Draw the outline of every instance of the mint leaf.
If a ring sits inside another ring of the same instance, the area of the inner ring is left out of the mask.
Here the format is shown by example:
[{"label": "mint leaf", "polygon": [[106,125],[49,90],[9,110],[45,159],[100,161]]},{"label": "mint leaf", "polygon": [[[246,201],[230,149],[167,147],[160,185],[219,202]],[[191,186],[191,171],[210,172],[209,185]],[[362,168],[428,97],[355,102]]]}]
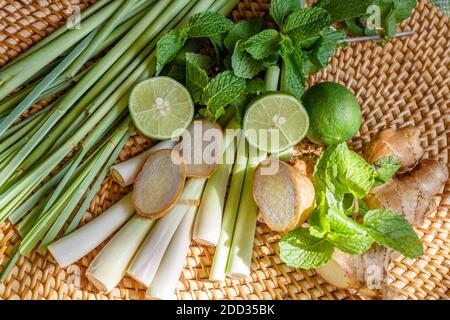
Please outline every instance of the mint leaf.
[{"label": "mint leaf", "polygon": [[247,79],[251,79],[257,75],[258,73],[262,71],[264,67],[263,63],[253,58],[245,49],[245,41],[239,40],[236,45],[235,49],[232,56],[232,67],[235,74],[239,77]]},{"label": "mint leaf", "polygon": [[395,18],[397,23],[400,23],[407,19],[411,16],[412,12],[416,6],[417,5],[416,0],[396,0],[395,3],[395,8],[394,12]]},{"label": "mint leaf", "polygon": [[300,99],[306,87],[307,77],[304,71],[304,68],[302,64],[303,60],[302,53],[299,49],[293,46],[292,41],[289,37],[284,37],[284,38],[280,45],[281,49],[281,56],[283,60],[283,71],[281,81],[282,89],[288,93],[290,93]]},{"label": "mint leaf", "polygon": [[364,253],[370,249],[373,243],[373,239],[368,235],[362,236],[358,234],[353,235],[349,234],[344,234],[333,232],[327,234],[326,239],[339,249],[344,252],[352,254],[359,255]]},{"label": "mint leaf", "polygon": [[243,20],[234,25],[234,26],[227,34],[224,39],[224,44],[226,48],[227,48],[229,52],[233,52],[236,44],[240,40],[247,40],[261,31],[264,25],[264,19],[254,19],[249,21]]},{"label": "mint leaf", "polygon": [[395,250],[399,252],[405,256],[413,259],[422,256],[424,253],[422,244],[416,233],[405,218],[387,209],[371,210],[367,212],[364,217],[364,225],[367,231],[374,240],[379,244]]},{"label": "mint leaf", "polygon": [[297,42],[307,39],[317,34],[325,28],[330,25],[330,14],[326,10],[316,7],[311,8],[300,9],[291,14],[287,19],[285,24],[283,28],[283,32],[292,38]]},{"label": "mint leaf", "polygon": [[359,155],[349,149],[346,143],[342,143],[336,146],[329,146],[324,151],[316,164],[314,178],[317,190],[322,191],[329,189],[332,194],[339,195],[342,202],[344,194],[352,194],[355,198],[360,199],[364,198],[375,184],[375,173],[371,166]]},{"label": "mint leaf", "polygon": [[266,58],[275,53],[278,47],[280,40],[280,35],[278,31],[273,29],[267,29],[252,37],[245,42],[245,50],[251,54],[254,59],[261,60]]},{"label": "mint leaf", "polygon": [[339,41],[344,39],[346,35],[344,31],[340,30],[336,30],[329,28],[323,32],[318,41],[316,47],[312,51],[310,56],[313,63],[321,68],[323,68],[327,66],[337,47]]},{"label": "mint leaf", "polygon": [[310,269],[317,268],[325,264],[330,261],[334,250],[333,245],[326,240],[312,236],[308,229],[300,228],[283,237],[279,244],[280,250],[280,258],[288,265],[295,268]]},{"label": "mint leaf", "polygon": [[185,83],[186,81],[186,65],[183,63],[172,63],[170,70],[167,75],[171,78],[176,80],[181,83]]},{"label": "mint leaf", "polygon": [[156,75],[160,74],[165,65],[173,61],[176,57],[178,53],[183,47],[188,38],[184,32],[178,32],[177,30],[173,30],[166,34],[158,41],[157,46],[157,58]]},{"label": "mint leaf", "polygon": [[195,103],[200,102],[203,92],[204,88],[207,86],[209,81],[208,72],[207,72],[210,68],[211,61],[209,57],[200,54],[192,53],[188,53],[186,56],[186,86],[190,93]]},{"label": "mint leaf", "polygon": [[238,77],[231,71],[226,71],[219,74],[211,80],[204,90],[202,98],[203,102],[207,107],[202,113],[202,115],[207,117],[207,119],[217,119],[224,114],[226,107],[244,93],[246,88],[246,83],[245,79]]},{"label": "mint leaf", "polygon": [[255,78],[257,79],[248,80],[247,83],[246,89],[244,93],[244,94],[249,95],[259,95],[265,92],[266,91],[265,82],[260,78]]},{"label": "mint leaf", "polygon": [[372,4],[372,0],[348,0],[344,1],[340,0],[320,0],[314,5],[324,9],[330,13],[331,17],[331,23],[333,23],[347,19],[351,19],[365,15],[367,12],[367,8]]},{"label": "mint leaf", "polygon": [[390,157],[385,157],[373,163],[372,166],[375,172],[375,185],[381,185],[385,183],[393,177],[401,167],[400,161],[398,157],[394,156],[388,156]]},{"label": "mint leaf", "polygon": [[196,38],[200,38],[204,37],[207,38],[212,36],[230,31],[234,26],[233,22],[222,15],[216,12],[205,11],[194,15],[190,20],[188,26],[188,33],[189,37]]},{"label": "mint leaf", "polygon": [[281,28],[286,18],[295,11],[305,6],[306,0],[272,0],[270,8],[270,14],[274,20],[278,24]]}]

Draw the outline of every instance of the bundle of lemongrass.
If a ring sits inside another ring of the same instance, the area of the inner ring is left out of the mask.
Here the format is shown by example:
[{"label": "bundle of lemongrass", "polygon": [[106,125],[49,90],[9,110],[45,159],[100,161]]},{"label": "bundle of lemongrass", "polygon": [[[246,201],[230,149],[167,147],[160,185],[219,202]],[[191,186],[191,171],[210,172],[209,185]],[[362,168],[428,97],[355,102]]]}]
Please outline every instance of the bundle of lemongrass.
[{"label": "bundle of lemongrass", "polygon": [[[223,281],[226,275],[235,278],[249,277],[253,245],[257,219],[257,208],[252,195],[253,176],[257,165],[266,158],[267,154],[249,146],[236,122],[231,120],[223,137],[222,160],[211,173],[207,165],[196,165],[195,176],[190,178],[184,187],[183,193],[172,209],[159,220],[153,221],[135,213],[136,203],[136,194],[127,196],[101,216],[72,233],[50,245],[49,250],[60,266],[64,268],[85,256],[113,234],[115,235],[90,264],[87,273],[89,279],[100,291],[109,292],[114,289],[124,275],[128,275],[148,288],[146,297],[152,299],[170,299],[174,297],[174,292],[192,239],[202,245],[217,246],[211,278],[216,281]],[[167,149],[178,149],[178,142],[170,141],[163,141],[137,157],[112,167],[111,171],[115,180],[124,187],[134,184],[134,193],[138,192],[140,178],[156,156],[165,153]],[[279,67],[271,67],[266,74],[267,91],[277,90],[280,73]],[[206,131],[215,126],[203,120],[202,130]],[[148,177],[146,191],[147,197],[152,197],[149,184],[152,177]],[[161,188],[161,177],[157,176],[154,187]],[[231,177],[231,183],[227,200],[226,193]],[[175,188],[176,183],[170,179],[171,189]],[[194,130],[189,130],[192,134],[190,141],[194,139]],[[158,173],[166,178],[170,175],[166,173]]]},{"label": "bundle of lemongrass", "polygon": [[[130,89],[138,82],[154,75],[156,62],[156,45],[161,36],[173,29],[183,27],[194,14],[207,10],[216,11],[227,14],[238,1],[215,0],[161,0],[157,1],[139,0],[100,0],[82,14],[81,30],[73,30],[63,27],[1,70],[0,75],[0,123],[0,223],[7,219],[17,225],[22,238],[2,274],[1,281],[6,278],[20,255],[29,256],[36,247],[42,254],[61,232],[71,233],[77,226],[133,128],[129,119],[127,109]],[[38,101],[55,93],[61,93],[57,100],[23,121],[18,122],[20,115]],[[124,218],[120,203],[111,210],[121,215],[121,220],[109,226],[109,235],[123,224],[133,212]],[[105,56],[88,68],[83,68],[88,60],[114,44]],[[102,235],[88,232],[86,246],[97,244]],[[93,241],[87,240],[90,236],[95,237]]]}]

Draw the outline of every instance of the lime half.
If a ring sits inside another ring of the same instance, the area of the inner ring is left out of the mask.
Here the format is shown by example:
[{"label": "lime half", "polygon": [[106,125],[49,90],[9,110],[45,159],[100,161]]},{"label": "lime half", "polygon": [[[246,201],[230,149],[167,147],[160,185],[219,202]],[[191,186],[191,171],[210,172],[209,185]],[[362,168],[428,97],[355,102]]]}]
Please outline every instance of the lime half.
[{"label": "lime half", "polygon": [[243,128],[249,144],[263,151],[270,153],[278,153],[292,147],[300,142],[306,136],[309,126],[309,120],[307,112],[299,100],[292,96],[286,94],[272,93],[256,99],[248,108],[244,118]]},{"label": "lime half", "polygon": [[144,135],[153,139],[164,140],[172,138],[175,133],[180,133],[189,126],[193,119],[194,113],[194,104],[189,92],[182,84],[168,77],[156,77],[144,81],[136,85],[132,90],[129,101],[129,110],[134,123],[138,130]]}]

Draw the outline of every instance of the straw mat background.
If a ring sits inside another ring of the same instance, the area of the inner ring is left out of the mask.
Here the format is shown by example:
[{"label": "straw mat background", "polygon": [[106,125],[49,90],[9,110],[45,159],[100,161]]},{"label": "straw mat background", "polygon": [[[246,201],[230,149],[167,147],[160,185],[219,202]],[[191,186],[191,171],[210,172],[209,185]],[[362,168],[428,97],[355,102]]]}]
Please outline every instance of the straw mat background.
[{"label": "straw mat background", "polygon": [[[382,47],[373,43],[354,44],[337,52],[329,67],[310,79],[311,83],[327,80],[336,81],[345,85],[355,93],[362,104],[364,121],[360,134],[351,144],[358,151],[369,142],[375,133],[386,127],[418,126],[422,131],[422,144],[426,150],[426,157],[442,159],[448,163],[449,157],[448,139],[450,128],[449,106],[450,102],[450,44],[449,19],[428,2],[420,0],[412,18],[402,25],[402,30],[415,30],[415,35],[409,38],[396,39]],[[284,265],[276,255],[278,236],[262,225],[258,225],[254,248],[251,279],[244,281],[228,281],[223,284],[212,283],[207,280],[214,251],[193,245],[190,250],[182,276],[178,284],[177,293],[179,299],[355,299],[360,298],[347,291],[339,290],[328,284],[312,271],[295,270]],[[87,267],[100,248],[67,269],[61,269],[48,256],[43,257],[35,253],[30,259],[21,258],[6,283],[0,283],[0,299],[139,299],[144,297],[145,289],[129,278],[125,278],[115,290],[107,295],[101,294],[90,285],[84,275]],[[450,299],[450,218],[448,211],[450,204],[450,185],[448,182],[444,192],[438,200],[438,210],[417,229],[426,249],[425,255],[416,261],[404,258],[397,260],[390,270],[390,285],[400,290],[402,297],[412,299]],[[83,9],[94,1],[80,0],[0,0],[0,67],[53,31],[71,14],[71,5],[78,5]],[[128,191],[114,184],[108,176],[82,223],[86,223],[112,205]],[[269,3],[265,0],[243,0],[231,14],[234,20],[245,19],[267,15]],[[0,228],[0,265],[4,265],[18,237],[11,224],[3,224]],[[118,161],[122,161],[141,152],[152,143],[136,134],[131,138]]]}]

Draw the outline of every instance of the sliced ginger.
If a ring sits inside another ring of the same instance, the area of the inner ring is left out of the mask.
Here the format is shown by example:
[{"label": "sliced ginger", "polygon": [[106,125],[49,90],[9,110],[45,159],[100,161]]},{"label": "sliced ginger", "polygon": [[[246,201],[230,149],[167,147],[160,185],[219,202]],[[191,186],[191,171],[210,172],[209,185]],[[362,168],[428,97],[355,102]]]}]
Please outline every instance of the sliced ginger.
[{"label": "sliced ginger", "polygon": [[170,150],[161,150],[151,154],[136,179],[132,196],[133,203],[136,210],[142,216],[152,219],[158,219],[162,217],[172,209],[180,197],[184,187],[186,178],[186,167],[184,161],[181,157],[178,152]]},{"label": "sliced ginger", "polygon": [[272,230],[284,233],[295,229],[305,222],[313,210],[315,205],[315,194],[314,187],[310,179],[291,166],[274,158],[270,158],[259,165],[255,173],[253,190],[254,198],[260,210],[263,220]]}]

